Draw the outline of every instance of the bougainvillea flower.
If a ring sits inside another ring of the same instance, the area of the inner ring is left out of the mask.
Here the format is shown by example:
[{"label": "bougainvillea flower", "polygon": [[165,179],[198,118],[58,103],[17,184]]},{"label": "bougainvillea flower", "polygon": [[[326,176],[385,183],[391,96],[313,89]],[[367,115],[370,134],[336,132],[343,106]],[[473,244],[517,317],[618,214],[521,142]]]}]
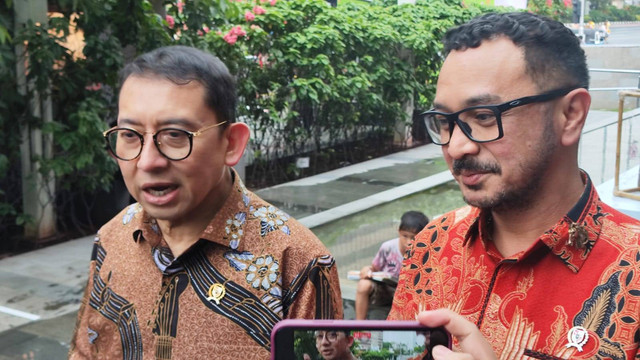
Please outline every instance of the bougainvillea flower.
[{"label": "bougainvillea flower", "polygon": [[246,21],[253,21],[255,19],[255,15],[250,11],[246,11],[244,15]]},{"label": "bougainvillea flower", "polygon": [[239,25],[234,27],[229,31],[230,34],[235,35],[238,37],[241,37],[246,35],[246,31],[240,26]]},{"label": "bougainvillea flower", "polygon": [[175,25],[175,19],[170,15],[166,15],[165,20],[167,21],[169,28],[173,29]]},{"label": "bougainvillea flower", "polygon": [[260,6],[256,5],[253,9],[253,13],[256,15],[261,15],[266,13],[266,10]]},{"label": "bougainvillea flower", "polygon": [[233,34],[229,33],[228,33],[223,36],[224,41],[225,41],[231,45],[235,44],[237,41],[237,36]]}]

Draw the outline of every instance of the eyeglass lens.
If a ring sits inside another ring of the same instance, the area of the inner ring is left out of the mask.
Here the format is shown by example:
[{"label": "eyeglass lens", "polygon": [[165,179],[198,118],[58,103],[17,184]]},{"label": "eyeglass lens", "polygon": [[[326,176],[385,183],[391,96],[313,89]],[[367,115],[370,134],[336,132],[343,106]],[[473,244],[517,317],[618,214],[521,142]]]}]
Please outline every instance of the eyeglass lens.
[{"label": "eyeglass lens", "polygon": [[333,342],[337,340],[338,334],[337,332],[333,331],[328,331],[326,332],[319,332],[315,334],[315,338],[317,342],[321,342],[325,338],[325,336],[328,341]]},{"label": "eyeglass lens", "polygon": [[[457,123],[465,134],[473,140],[480,141],[489,141],[497,139],[500,135],[498,123],[498,114],[496,109],[492,108],[476,107],[457,114]],[[440,144],[445,144],[449,142],[452,131],[450,127],[451,125],[448,117],[455,116],[453,115],[446,116],[436,113],[427,113],[424,119],[428,131],[435,143]]]},{"label": "eyeglass lens", "polygon": [[[173,129],[172,128],[159,130],[154,136],[154,140],[158,149],[163,155],[172,160],[179,160],[183,159],[189,155],[191,151],[191,138],[189,133],[180,129]],[[141,153],[144,140],[141,134],[129,129],[116,129],[108,133],[108,143],[112,152],[119,158],[125,160],[131,160],[136,158]]]}]

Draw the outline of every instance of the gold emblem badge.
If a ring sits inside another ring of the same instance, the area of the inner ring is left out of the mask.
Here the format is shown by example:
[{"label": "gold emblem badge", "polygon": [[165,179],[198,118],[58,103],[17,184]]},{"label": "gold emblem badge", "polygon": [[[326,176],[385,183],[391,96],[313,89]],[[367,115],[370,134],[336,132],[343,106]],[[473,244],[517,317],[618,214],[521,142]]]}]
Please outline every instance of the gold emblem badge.
[{"label": "gold emblem badge", "polygon": [[569,331],[567,335],[568,343],[565,348],[574,347],[580,352],[583,352],[583,347],[587,342],[589,338],[589,334],[587,330],[583,327],[579,326],[573,326]]},{"label": "gold emblem badge", "polygon": [[209,288],[207,300],[210,301],[214,300],[217,305],[221,304],[220,303],[220,300],[225,296],[226,292],[226,290],[223,284],[215,283]]}]

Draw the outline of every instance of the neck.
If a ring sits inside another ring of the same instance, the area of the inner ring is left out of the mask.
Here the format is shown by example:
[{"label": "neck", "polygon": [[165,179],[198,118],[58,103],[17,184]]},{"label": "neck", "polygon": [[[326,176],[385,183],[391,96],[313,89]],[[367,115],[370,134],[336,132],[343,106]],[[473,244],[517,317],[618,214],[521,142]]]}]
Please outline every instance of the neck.
[{"label": "neck", "polygon": [[169,220],[156,220],[162,232],[163,237],[169,246],[175,258],[181,255],[200,239],[203,232],[224,204],[232,189],[233,185],[233,180],[229,171],[223,177],[220,185],[207,196],[207,200],[200,205],[196,209],[192,210],[193,216],[185,216],[185,218],[177,221]]},{"label": "neck", "polygon": [[565,216],[578,201],[584,190],[584,185],[577,166],[575,172],[559,172],[557,178],[549,177],[536,198],[528,206],[516,209],[492,210],[491,214],[493,219],[492,238],[497,249],[504,257],[509,257],[526,250],[531,247],[544,232],[550,229],[561,219]]}]

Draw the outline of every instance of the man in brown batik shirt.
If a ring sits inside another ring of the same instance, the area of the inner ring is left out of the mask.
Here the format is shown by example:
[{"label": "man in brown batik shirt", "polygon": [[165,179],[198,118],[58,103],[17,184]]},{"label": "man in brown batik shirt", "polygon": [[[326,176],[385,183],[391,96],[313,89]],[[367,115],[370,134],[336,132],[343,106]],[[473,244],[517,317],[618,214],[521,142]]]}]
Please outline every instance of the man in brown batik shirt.
[{"label": "man in brown batik shirt", "polygon": [[225,66],[218,58],[193,48],[172,45],[143,55],[123,69],[117,126],[105,132],[109,150],[117,161],[129,191],[136,201],[99,230],[95,240],[89,277],[70,350],[70,359],[190,359],[199,358],[232,359],[264,359],[269,357],[271,328],[282,318],[343,318],[336,264],[322,243],[307,229],[295,220],[247,190],[232,167],[240,160],[249,137],[247,124],[235,122],[235,83]]}]

